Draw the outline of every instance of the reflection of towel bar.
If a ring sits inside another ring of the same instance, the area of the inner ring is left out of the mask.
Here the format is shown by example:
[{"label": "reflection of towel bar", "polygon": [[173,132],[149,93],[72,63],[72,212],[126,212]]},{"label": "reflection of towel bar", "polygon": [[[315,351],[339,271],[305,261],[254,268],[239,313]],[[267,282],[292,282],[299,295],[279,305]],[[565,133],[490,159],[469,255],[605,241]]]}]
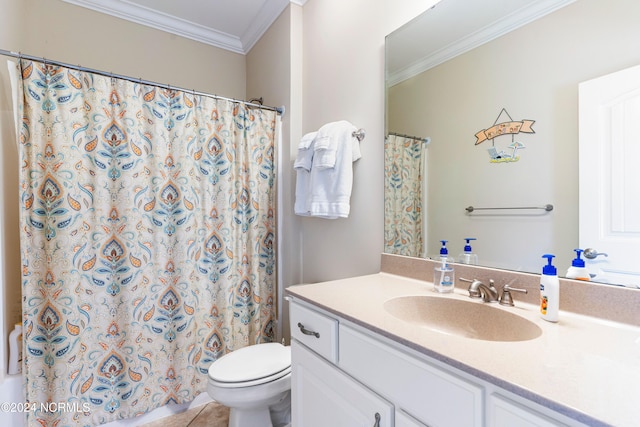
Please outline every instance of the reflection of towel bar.
[{"label": "reflection of towel bar", "polygon": [[356,131],[354,131],[352,132],[352,136],[356,138],[360,143],[365,137],[365,130],[361,128]]},{"label": "reflection of towel bar", "polygon": [[475,210],[507,210],[520,209],[518,210],[527,209],[542,209],[548,212],[553,210],[554,206],[551,204],[546,204],[545,206],[531,207],[501,207],[485,208],[481,208],[470,206],[465,208],[465,210],[469,213],[473,212]]}]

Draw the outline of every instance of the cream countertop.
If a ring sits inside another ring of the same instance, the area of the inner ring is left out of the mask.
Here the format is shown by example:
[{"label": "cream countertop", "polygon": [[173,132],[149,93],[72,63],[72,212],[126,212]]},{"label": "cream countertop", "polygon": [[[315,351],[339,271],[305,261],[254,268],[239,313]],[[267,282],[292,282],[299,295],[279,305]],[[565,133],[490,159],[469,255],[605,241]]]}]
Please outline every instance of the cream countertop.
[{"label": "cream countertop", "polygon": [[497,304],[490,304],[498,310],[505,310],[531,320],[543,330],[542,335],[534,340],[514,342],[501,342],[478,340],[449,335],[403,321],[387,313],[383,308],[383,302],[395,297],[410,295],[425,295],[462,299],[482,304],[481,300],[469,300],[466,292],[458,289],[452,294],[441,295],[434,291],[431,283],[384,273],[287,288],[287,294],[313,304],[332,313],[466,372],[591,426],[603,425],[638,427],[640,422],[640,327],[628,325],[561,311],[559,323],[549,323],[538,317],[538,306],[519,302],[515,293],[515,307],[504,307]]}]

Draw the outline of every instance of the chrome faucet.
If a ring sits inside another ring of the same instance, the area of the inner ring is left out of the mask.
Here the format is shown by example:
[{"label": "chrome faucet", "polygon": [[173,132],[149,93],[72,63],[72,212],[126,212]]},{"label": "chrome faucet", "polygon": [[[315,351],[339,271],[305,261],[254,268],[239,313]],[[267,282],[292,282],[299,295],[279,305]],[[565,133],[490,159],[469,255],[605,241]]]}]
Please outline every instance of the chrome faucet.
[{"label": "chrome faucet", "polygon": [[468,289],[470,299],[471,298],[482,298],[484,302],[498,302],[498,290],[495,288],[493,280],[489,280],[489,286],[485,285],[484,283],[477,279],[471,280],[460,278],[460,280],[465,281],[471,283]]},{"label": "chrome faucet", "polygon": [[529,292],[525,289],[522,289],[511,287],[510,284],[505,284],[502,288],[502,292],[501,296],[495,287],[492,279],[489,280],[489,286],[486,286],[484,283],[477,279],[471,280],[463,278],[459,279],[470,283],[468,290],[470,298],[482,298],[484,302],[490,302],[488,303],[498,302],[502,305],[509,306],[514,306],[513,299],[510,292],[519,292],[527,294]]}]

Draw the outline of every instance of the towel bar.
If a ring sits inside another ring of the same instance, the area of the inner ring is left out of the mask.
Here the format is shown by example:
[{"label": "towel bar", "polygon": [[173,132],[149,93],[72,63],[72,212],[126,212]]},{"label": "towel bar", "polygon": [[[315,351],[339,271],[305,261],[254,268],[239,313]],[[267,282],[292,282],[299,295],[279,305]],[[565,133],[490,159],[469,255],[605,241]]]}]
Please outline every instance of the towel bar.
[{"label": "towel bar", "polygon": [[512,210],[525,209],[542,209],[548,212],[553,210],[554,206],[551,204],[546,204],[545,206],[529,207],[489,207],[481,208],[469,206],[464,209],[469,213],[473,212],[475,210]]},{"label": "towel bar", "polygon": [[354,137],[360,142],[365,138],[365,134],[366,134],[364,129],[360,128],[352,133],[353,138]]}]

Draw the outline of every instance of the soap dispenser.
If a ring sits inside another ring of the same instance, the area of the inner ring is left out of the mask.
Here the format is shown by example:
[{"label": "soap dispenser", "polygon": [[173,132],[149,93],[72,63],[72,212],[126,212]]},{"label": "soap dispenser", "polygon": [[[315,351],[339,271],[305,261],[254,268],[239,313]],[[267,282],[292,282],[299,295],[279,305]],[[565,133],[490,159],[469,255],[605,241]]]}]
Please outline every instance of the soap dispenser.
[{"label": "soap dispenser", "polygon": [[591,277],[585,265],[585,260],[581,259],[582,249],[573,249],[576,253],[576,258],[572,260],[572,264],[569,268],[566,275],[567,278],[581,280],[586,281],[590,281]]},{"label": "soap dispenser", "polygon": [[454,276],[454,270],[450,263],[450,261],[448,254],[448,250],[446,246],[447,240],[441,240],[442,246],[440,249],[440,262],[434,269],[434,288],[437,292],[444,293],[452,292],[454,288],[455,277]]},{"label": "soap dispenser", "polygon": [[463,238],[466,242],[464,247],[464,251],[460,254],[458,259],[460,263],[466,264],[477,265],[478,263],[478,258],[477,254],[473,253],[472,248],[470,245],[470,241],[478,239],[474,238]]},{"label": "soap dispenser", "polygon": [[540,282],[540,314],[543,319],[552,322],[557,322],[559,315],[559,281],[556,267],[552,265],[552,259],[556,256],[551,254],[545,254],[542,257],[547,259],[548,264],[544,266]]}]

